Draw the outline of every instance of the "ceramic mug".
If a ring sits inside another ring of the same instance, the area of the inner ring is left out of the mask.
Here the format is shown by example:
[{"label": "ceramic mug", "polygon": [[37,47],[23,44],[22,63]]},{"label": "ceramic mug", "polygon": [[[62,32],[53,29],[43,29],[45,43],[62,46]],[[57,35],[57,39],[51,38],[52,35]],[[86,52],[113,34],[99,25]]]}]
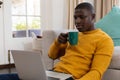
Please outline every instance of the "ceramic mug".
[{"label": "ceramic mug", "polygon": [[77,45],[78,41],[78,31],[70,31],[68,34],[68,39],[70,44],[73,45]]}]

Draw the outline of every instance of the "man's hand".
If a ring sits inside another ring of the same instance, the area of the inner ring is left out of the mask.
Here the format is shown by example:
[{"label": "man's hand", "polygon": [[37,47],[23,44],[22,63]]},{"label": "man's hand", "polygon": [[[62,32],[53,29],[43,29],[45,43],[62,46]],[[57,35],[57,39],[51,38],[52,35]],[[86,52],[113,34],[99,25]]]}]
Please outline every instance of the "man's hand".
[{"label": "man's hand", "polygon": [[58,37],[58,42],[64,44],[67,42],[68,34],[69,33],[60,33],[60,35]]}]

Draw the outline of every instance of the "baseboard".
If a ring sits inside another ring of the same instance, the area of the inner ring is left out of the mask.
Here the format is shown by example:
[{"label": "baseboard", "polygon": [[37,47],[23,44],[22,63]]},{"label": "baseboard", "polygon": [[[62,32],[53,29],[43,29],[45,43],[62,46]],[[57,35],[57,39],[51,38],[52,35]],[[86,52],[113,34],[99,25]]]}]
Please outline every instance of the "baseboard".
[{"label": "baseboard", "polygon": [[11,64],[4,64],[0,65],[0,69],[6,69],[15,68],[15,64],[13,63]]}]

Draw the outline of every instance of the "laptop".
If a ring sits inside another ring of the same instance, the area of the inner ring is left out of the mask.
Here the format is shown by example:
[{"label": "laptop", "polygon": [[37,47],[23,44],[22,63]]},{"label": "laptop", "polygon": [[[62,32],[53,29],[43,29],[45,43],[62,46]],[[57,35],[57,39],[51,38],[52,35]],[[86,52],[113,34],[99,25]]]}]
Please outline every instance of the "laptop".
[{"label": "laptop", "polygon": [[46,71],[44,65],[43,61],[41,60],[43,60],[41,55],[40,52],[27,51],[17,50],[11,50],[11,51],[14,61],[17,72],[20,79],[21,80],[67,80],[71,78],[71,75],[70,74],[66,74],[52,71]]}]

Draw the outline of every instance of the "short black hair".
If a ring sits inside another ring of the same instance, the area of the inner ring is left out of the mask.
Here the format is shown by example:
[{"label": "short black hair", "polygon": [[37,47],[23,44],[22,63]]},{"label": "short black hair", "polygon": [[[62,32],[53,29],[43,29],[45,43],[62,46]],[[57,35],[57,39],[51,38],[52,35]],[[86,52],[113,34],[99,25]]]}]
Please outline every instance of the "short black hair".
[{"label": "short black hair", "polygon": [[75,10],[78,9],[86,9],[90,11],[91,13],[95,13],[94,8],[95,7],[91,6],[93,5],[87,2],[82,2],[84,3],[81,3],[76,6]]}]

